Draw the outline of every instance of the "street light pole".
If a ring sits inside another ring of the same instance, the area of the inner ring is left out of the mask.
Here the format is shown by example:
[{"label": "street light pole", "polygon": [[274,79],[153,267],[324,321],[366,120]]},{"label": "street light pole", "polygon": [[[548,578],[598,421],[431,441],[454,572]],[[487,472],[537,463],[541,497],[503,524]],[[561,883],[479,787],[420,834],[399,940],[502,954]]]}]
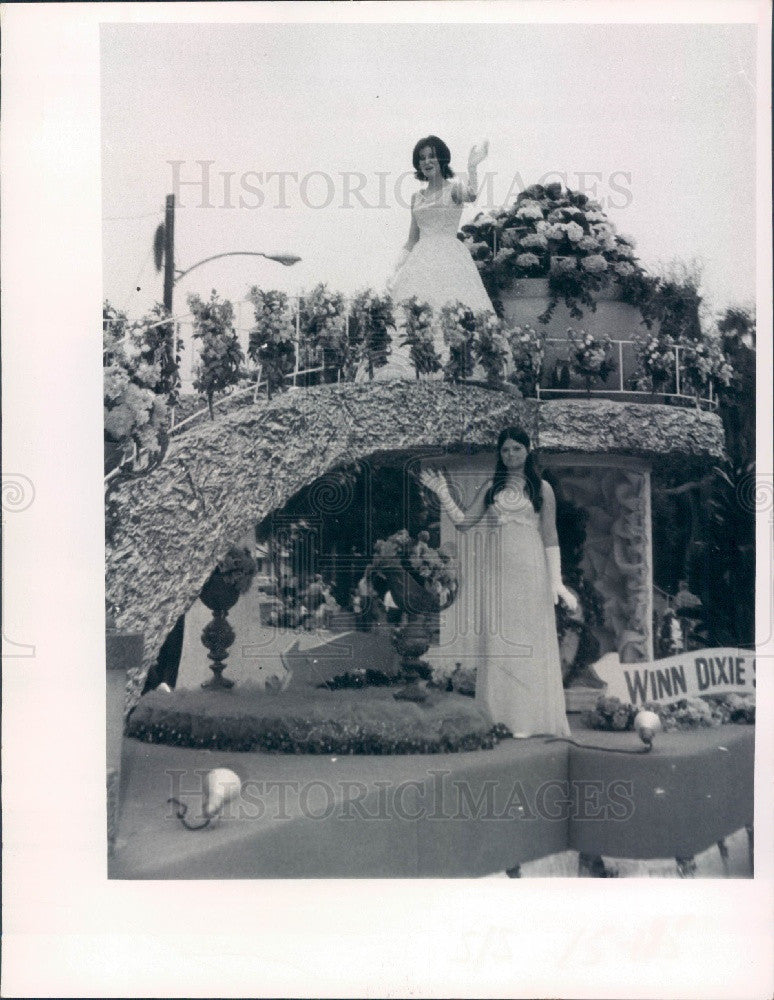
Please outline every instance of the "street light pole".
[{"label": "street light pole", "polygon": [[302,259],[294,255],[285,254],[273,255],[255,251],[230,251],[214,255],[197,262],[197,263],[182,271],[177,271],[176,275],[174,279],[175,283],[203,264],[219,259],[232,256],[256,256],[282,264],[284,266],[291,266],[298,262]]},{"label": "street light pole", "polygon": [[163,302],[164,307],[172,314],[173,308],[173,292],[175,281],[174,248],[175,195],[170,193],[166,198],[164,233],[164,279]]}]

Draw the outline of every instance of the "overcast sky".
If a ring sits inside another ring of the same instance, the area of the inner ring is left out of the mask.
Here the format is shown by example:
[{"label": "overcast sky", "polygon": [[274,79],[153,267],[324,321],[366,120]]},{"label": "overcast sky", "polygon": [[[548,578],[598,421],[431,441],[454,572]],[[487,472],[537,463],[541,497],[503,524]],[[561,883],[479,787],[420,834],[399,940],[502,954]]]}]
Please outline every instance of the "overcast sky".
[{"label": "overcast sky", "polygon": [[[179,187],[175,263],[182,269],[209,255],[234,250],[296,253],[304,261],[289,270],[255,258],[231,258],[201,267],[176,286],[176,312],[184,311],[186,293],[212,290],[238,301],[252,284],[297,291],[322,281],[347,293],[367,285],[381,288],[409,228],[408,198],[419,183],[410,178],[412,146],[421,135],[438,134],[451,146],[453,167],[464,172],[470,144],[487,137],[492,151],[480,170],[493,175],[476,208],[467,207],[463,222],[489,203],[497,205],[550,172],[562,174],[572,188],[594,189],[620,232],[634,237],[642,262],[651,269],[674,258],[703,260],[705,295],[713,307],[753,300],[755,291],[755,37],[752,25],[150,25],[103,25],[102,36],[104,292],[113,303],[136,317],[161,296],[161,278],[154,271],[150,245],[167,194],[174,189],[174,160],[182,181],[202,181],[202,161],[210,161],[208,200],[200,185]],[[284,198],[277,173],[286,172]]]}]

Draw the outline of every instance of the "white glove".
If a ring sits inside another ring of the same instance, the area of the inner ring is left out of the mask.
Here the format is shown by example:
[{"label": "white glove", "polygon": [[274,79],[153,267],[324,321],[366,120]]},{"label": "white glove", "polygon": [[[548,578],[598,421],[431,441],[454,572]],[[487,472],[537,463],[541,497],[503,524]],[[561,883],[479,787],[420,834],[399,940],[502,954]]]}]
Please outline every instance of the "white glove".
[{"label": "white glove", "polygon": [[577,598],[564,586],[561,575],[561,554],[558,546],[553,546],[546,549],[546,555],[553,598],[556,605],[561,599],[572,613],[576,611],[578,606]]},{"label": "white glove", "polygon": [[408,258],[411,252],[408,246],[404,245],[401,251],[386,282],[386,289],[388,294],[392,294],[396,279],[398,274]]},{"label": "white glove", "polygon": [[487,157],[489,150],[489,144],[488,140],[483,140],[472,147],[469,154],[468,164],[468,168],[473,170]]},{"label": "white glove", "polygon": [[421,472],[420,479],[424,486],[436,494],[443,509],[448,515],[453,524],[457,525],[465,521],[465,514],[457,505],[451,497],[445,477],[440,473],[435,473],[427,469]]}]

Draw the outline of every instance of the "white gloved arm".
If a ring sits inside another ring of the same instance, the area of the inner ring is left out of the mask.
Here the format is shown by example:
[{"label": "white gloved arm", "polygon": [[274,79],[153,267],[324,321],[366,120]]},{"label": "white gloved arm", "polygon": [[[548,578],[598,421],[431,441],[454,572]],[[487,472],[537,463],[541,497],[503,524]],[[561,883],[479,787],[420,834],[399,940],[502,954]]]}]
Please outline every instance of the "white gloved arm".
[{"label": "white gloved arm", "polygon": [[396,260],[386,283],[386,287],[389,294],[392,294],[394,287],[396,278],[412,251],[419,239],[419,229],[413,213],[415,196],[412,194],[411,209],[411,222],[409,235]]},{"label": "white gloved arm", "polygon": [[564,586],[561,575],[561,554],[558,546],[551,546],[546,549],[546,556],[552,592],[555,604],[562,600],[571,612],[577,610],[577,601],[574,595]]},{"label": "white gloved arm", "polygon": [[458,525],[464,522],[466,517],[465,513],[459,508],[451,496],[445,479],[436,488],[436,492],[442,508],[446,512],[453,524]]},{"label": "white gloved arm", "polygon": [[470,202],[474,202],[477,197],[479,184],[477,174],[477,167],[484,160],[488,154],[489,145],[487,139],[473,147],[470,151],[468,162],[467,181],[459,185],[460,195],[460,200]]}]

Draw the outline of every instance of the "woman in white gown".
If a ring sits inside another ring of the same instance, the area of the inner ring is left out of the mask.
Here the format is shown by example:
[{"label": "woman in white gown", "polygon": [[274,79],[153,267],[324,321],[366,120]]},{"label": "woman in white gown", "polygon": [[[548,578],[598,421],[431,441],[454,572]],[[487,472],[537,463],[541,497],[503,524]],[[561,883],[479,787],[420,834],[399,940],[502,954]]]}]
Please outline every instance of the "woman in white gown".
[{"label": "woman in white gown", "polygon": [[550,485],[539,477],[531,451],[529,437],[520,428],[506,428],[499,436],[494,476],[482,485],[467,511],[462,511],[452,499],[445,475],[428,468],[421,475],[422,483],[436,495],[458,531],[466,531],[483,521],[486,532],[481,580],[462,580],[461,586],[477,589],[478,624],[470,638],[469,654],[477,669],[475,696],[496,723],[503,723],[517,738],[540,735],[570,736],[566,715],[554,607],[562,599],[571,611],[577,608],[576,598],[562,583],[560,555],[555,520],[555,498]]},{"label": "woman in white gown", "polygon": [[[450,166],[450,152],[445,143],[436,136],[429,136],[416,143],[412,157],[417,179],[426,181],[428,186],[412,195],[409,236],[386,288],[396,305],[414,296],[433,307],[436,321],[442,306],[458,300],[475,312],[494,310],[469,251],[457,236],[464,203],[475,201],[478,193],[477,168],[488,153],[488,142],[472,147],[469,155],[467,181],[456,179]],[[415,377],[408,349],[400,346],[401,333],[398,329],[387,366],[377,370],[376,378]],[[443,362],[448,356],[448,347],[436,325],[435,347]]]}]

